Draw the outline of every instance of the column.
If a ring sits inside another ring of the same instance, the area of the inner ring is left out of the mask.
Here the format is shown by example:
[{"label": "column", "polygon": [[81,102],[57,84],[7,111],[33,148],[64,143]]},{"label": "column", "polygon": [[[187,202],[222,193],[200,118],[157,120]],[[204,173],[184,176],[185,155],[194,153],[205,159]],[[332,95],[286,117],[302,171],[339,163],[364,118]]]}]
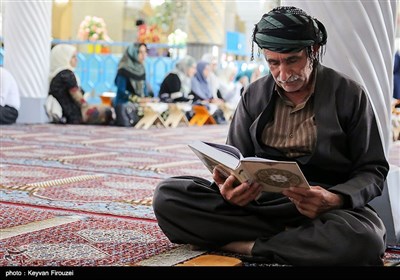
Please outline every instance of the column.
[{"label": "column", "polygon": [[[390,105],[393,89],[393,67],[396,9],[396,1],[369,1],[355,0],[353,1],[282,1],[284,5],[292,5],[303,9],[320,20],[327,27],[328,39],[326,53],[323,57],[323,64],[336,69],[348,75],[365,86],[376,112],[381,129],[385,148],[389,148],[390,138]],[[340,19],[336,17],[331,15],[340,15]]]},{"label": "column", "polygon": [[190,16],[188,20],[188,26],[187,30],[188,34],[188,42],[193,43],[207,44],[214,45],[223,45],[225,37],[224,24],[225,13],[224,12],[224,3],[220,0],[213,1],[193,1],[189,2],[189,12]]},{"label": "column", "polygon": [[21,106],[17,123],[40,123],[47,122],[47,117],[44,110],[44,101],[48,93],[48,84],[51,42],[51,17],[52,1],[26,1],[5,1],[4,26],[4,67],[8,69],[13,75],[18,83],[21,99]]},{"label": "column", "polygon": [[[250,59],[251,53],[251,45],[253,32],[255,24],[261,19],[262,15],[266,13],[278,4],[272,1],[260,1],[259,3],[242,1],[236,1],[236,10],[239,17],[244,23],[245,27],[245,36],[246,40],[245,51],[249,54],[248,59]],[[254,55],[256,61],[256,56],[258,52],[258,46],[254,43]]]},{"label": "column", "polygon": [[[300,8],[319,19],[326,27],[328,35],[328,41],[325,54],[323,58],[323,64],[342,72],[364,85],[374,108],[378,122],[385,150],[388,151],[391,141],[391,103],[393,92],[393,70],[395,47],[395,33],[397,4],[396,0],[384,1],[373,0],[369,1],[358,0],[348,1],[282,1],[282,5],[292,5]],[[391,166],[387,179],[387,184],[381,197],[375,198],[371,203],[378,212],[383,220],[387,229],[388,244],[400,241],[400,198],[398,189],[400,178],[400,169],[395,166]]]}]

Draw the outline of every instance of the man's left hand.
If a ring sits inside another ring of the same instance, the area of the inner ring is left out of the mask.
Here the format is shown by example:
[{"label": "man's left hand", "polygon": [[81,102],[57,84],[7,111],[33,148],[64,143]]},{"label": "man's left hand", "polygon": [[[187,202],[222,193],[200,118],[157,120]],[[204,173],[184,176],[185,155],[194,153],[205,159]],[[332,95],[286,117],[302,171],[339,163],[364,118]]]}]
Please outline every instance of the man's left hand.
[{"label": "man's left hand", "polygon": [[328,211],[334,209],[338,209],[342,207],[343,203],[343,197],[337,194],[331,192],[319,186],[313,186],[309,189],[297,187],[291,187],[281,192],[286,196],[293,202],[300,213],[312,219],[317,217],[320,214]]}]

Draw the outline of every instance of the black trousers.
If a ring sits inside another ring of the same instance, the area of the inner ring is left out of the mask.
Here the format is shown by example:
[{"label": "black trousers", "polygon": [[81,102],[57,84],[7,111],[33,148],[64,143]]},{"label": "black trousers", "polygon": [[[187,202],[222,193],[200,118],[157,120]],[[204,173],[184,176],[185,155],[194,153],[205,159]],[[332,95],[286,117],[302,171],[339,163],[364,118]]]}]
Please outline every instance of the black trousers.
[{"label": "black trousers", "polygon": [[18,117],[18,111],[13,107],[7,106],[9,105],[1,106],[0,104],[0,124],[11,124],[15,123]]},{"label": "black trousers", "polygon": [[153,207],[159,225],[171,242],[182,244],[191,244],[212,249],[218,248],[233,241],[256,241],[251,254],[256,257],[263,257],[273,262],[298,266],[370,266],[380,266],[384,264],[382,259],[385,249],[385,239],[386,231],[382,221],[373,210],[368,207],[355,209],[347,209],[333,210],[323,214],[315,219],[310,219],[300,214],[295,207],[287,198],[280,194],[271,194],[265,193],[257,202],[253,202],[245,207],[239,207],[226,202],[220,194],[218,187],[205,179],[188,176],[167,178],[157,186],[154,196]]}]

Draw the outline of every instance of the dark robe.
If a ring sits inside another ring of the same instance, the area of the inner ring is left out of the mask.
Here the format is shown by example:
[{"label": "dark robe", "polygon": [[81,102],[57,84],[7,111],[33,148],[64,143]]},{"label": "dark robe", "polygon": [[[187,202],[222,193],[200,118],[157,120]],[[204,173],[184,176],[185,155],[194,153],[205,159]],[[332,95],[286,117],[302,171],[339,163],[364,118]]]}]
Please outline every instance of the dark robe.
[{"label": "dark robe", "polygon": [[161,84],[160,87],[159,94],[161,103],[162,102],[170,103],[181,102],[187,102],[193,99],[188,97],[193,94],[191,93],[186,97],[185,98],[184,93],[181,92],[181,81],[179,77],[176,73],[169,73],[164,79]]},{"label": "dark robe", "polygon": [[[256,240],[251,255],[262,257],[274,262],[295,265],[382,265],[382,259],[385,249],[385,237],[386,231],[382,221],[367,203],[377,196],[381,195],[389,167],[382,144],[375,116],[370,102],[362,86],[343,75],[329,68],[318,64],[314,98],[314,108],[317,133],[316,147],[311,155],[292,159],[297,161],[311,185],[319,185],[343,196],[346,201],[343,209],[331,210],[314,219],[310,219],[300,214],[293,203],[286,197],[278,193],[263,193],[260,198],[243,207],[234,206],[224,200],[215,184],[203,179],[194,177],[181,177],[169,178],[158,185],[154,197],[153,206],[159,225],[172,242],[185,243],[211,248],[217,248],[233,241]],[[279,151],[262,143],[261,135],[265,126],[273,117],[276,94],[274,92],[275,83],[272,76],[268,75],[250,84],[239,103],[229,129],[227,143],[237,147],[244,156],[256,156],[274,159],[288,159]]]},{"label": "dark robe", "polygon": [[63,117],[66,119],[66,123],[71,124],[79,124],[83,123],[81,108],[79,104],[75,102],[70,93],[71,89],[78,87],[78,84],[74,73],[70,70],[63,70],[56,75],[50,82],[49,94],[54,96],[60,104],[62,108],[63,113]]}]

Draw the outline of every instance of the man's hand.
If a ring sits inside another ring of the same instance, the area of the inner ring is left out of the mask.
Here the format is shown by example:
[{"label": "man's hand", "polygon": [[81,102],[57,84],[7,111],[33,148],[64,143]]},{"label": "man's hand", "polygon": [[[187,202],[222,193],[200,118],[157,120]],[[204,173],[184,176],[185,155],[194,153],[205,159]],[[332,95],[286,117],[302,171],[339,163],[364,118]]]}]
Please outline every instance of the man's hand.
[{"label": "man's hand", "polygon": [[213,173],[213,179],[218,186],[221,194],[223,198],[232,204],[240,206],[244,206],[246,205],[258,197],[262,190],[262,186],[257,183],[252,183],[250,184],[246,182],[238,185],[236,184],[237,180],[233,175],[229,175],[229,177],[224,177],[218,170],[218,168],[214,168]]},{"label": "man's hand", "polygon": [[312,186],[311,189],[307,189],[298,187],[291,187],[281,192],[286,196],[293,202],[300,213],[312,219],[317,217],[320,214],[328,211],[334,209],[340,209],[343,205],[343,197],[337,194],[331,192],[319,186]]}]

